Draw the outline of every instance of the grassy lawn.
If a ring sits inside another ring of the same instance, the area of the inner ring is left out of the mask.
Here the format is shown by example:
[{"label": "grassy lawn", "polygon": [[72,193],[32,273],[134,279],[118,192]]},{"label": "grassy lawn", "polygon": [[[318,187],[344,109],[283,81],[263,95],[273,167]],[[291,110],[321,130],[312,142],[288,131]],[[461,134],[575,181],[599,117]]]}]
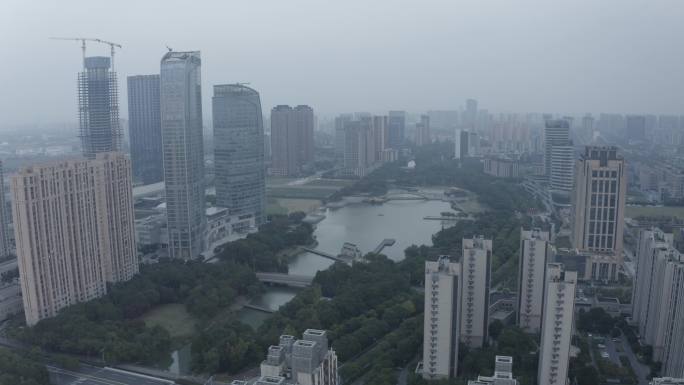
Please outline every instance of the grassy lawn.
[{"label": "grassy lawn", "polygon": [[665,206],[661,207],[651,206],[626,206],[626,216],[632,218],[642,216],[655,217],[664,216],[669,217],[674,216],[681,219],[684,219],[684,207],[677,207]]},{"label": "grassy lawn", "polygon": [[147,326],[161,326],[169,332],[172,338],[182,338],[191,337],[195,332],[196,319],[186,311],[185,305],[181,304],[165,304],[157,307],[146,313],[142,318]]},{"label": "grassy lawn", "polygon": [[280,205],[279,200],[275,198],[269,198],[271,197],[267,198],[266,214],[269,215],[284,215],[288,214],[288,209]]}]

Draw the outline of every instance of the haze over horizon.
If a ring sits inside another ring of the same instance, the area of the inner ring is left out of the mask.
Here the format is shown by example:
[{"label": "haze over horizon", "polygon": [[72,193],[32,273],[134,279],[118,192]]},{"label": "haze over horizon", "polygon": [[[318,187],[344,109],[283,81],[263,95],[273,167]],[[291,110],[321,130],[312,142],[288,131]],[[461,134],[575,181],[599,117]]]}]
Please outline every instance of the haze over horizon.
[{"label": "haze over horizon", "polygon": [[[77,122],[76,78],[82,64],[79,42],[48,40],[50,36],[94,37],[121,43],[124,49],[116,51],[116,67],[119,77],[121,118],[127,118],[126,76],[157,72],[167,45],[176,50],[200,50],[202,55],[204,117],[212,116],[210,100],[214,84],[247,82],[260,92],[265,112],[277,104],[310,104],[319,116],[354,110],[380,112],[395,109],[417,111],[460,108],[466,98],[477,98],[481,107],[496,112],[554,112],[565,113],[604,112],[683,114],[684,73],[681,69],[684,3],[676,0],[649,1],[579,1],[563,3],[538,0],[512,1],[429,1],[419,2],[386,0],[330,2],[310,0],[250,2],[121,1],[106,3],[81,0],[65,2],[34,2],[6,0],[0,6],[0,44],[7,54],[0,72],[1,129],[21,125]],[[109,46],[90,43],[88,56],[109,55]]]}]

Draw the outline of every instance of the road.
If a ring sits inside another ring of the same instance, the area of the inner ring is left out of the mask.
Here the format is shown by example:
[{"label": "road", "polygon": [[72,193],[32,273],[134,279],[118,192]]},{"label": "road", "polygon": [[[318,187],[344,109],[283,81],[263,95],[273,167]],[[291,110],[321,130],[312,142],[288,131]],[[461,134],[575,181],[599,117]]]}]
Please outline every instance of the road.
[{"label": "road", "polygon": [[649,383],[648,379],[647,379],[650,374],[650,368],[640,362],[634,353],[626,338],[625,339],[623,335],[622,341],[617,344],[621,344],[624,354],[629,360],[632,368],[637,377],[639,385],[648,385]]},{"label": "road", "polygon": [[165,385],[174,384],[174,381],[160,379],[109,368],[102,368],[86,365],[82,365],[76,371],[72,371],[48,365],[46,367],[50,376],[50,380],[53,385]]}]

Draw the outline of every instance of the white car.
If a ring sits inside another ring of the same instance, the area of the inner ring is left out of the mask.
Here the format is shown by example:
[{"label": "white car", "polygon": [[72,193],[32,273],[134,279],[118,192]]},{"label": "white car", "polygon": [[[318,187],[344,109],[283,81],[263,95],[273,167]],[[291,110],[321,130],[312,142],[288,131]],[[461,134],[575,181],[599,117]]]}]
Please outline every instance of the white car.
[{"label": "white car", "polygon": [[601,352],[601,357],[605,359],[609,358],[609,354],[606,352]]}]

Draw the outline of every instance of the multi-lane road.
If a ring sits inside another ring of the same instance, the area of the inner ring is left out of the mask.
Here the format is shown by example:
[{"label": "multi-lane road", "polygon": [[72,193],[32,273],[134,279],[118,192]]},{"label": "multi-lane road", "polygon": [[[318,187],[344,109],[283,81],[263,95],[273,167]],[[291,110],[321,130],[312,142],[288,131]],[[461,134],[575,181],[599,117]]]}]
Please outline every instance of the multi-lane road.
[{"label": "multi-lane road", "polygon": [[76,370],[68,370],[54,366],[46,365],[52,385],[167,385],[174,384],[174,381],[161,379],[110,368],[102,368],[86,365],[82,365]]}]

